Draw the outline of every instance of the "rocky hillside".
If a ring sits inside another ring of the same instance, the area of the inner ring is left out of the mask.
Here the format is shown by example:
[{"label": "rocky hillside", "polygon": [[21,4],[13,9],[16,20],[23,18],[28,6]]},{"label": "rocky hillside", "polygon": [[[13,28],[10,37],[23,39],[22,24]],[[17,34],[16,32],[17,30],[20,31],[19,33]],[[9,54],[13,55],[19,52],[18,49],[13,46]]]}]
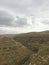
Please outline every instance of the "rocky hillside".
[{"label": "rocky hillside", "polygon": [[[22,65],[24,62],[25,64],[25,62],[29,57],[29,56],[33,53],[29,50],[24,46],[18,42],[15,42],[12,38],[4,37],[6,36],[1,36],[0,39],[0,65]],[[22,61],[23,61],[23,62],[22,63]]]}]

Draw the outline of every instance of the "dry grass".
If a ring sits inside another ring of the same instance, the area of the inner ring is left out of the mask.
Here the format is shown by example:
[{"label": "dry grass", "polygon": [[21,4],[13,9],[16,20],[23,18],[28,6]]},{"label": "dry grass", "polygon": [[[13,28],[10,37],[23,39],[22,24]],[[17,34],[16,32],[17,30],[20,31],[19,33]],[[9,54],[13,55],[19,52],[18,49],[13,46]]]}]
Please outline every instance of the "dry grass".
[{"label": "dry grass", "polygon": [[16,35],[15,37],[11,35],[10,37],[9,35],[7,36],[8,35],[4,36],[6,35],[2,36],[4,35],[0,36],[0,65],[49,65],[49,32],[47,31],[48,32],[44,31],[46,32],[38,32],[40,33],[36,32],[37,33],[33,32],[35,33],[31,33]]},{"label": "dry grass", "polygon": [[41,32],[37,33],[39,32],[35,33],[29,33],[25,34],[17,35],[14,39],[19,42],[25,46],[30,50],[35,53],[31,55],[30,56],[29,60],[23,65],[30,65],[28,64],[35,65],[49,65],[49,31],[45,32],[47,31],[43,32]]},{"label": "dry grass", "polygon": [[0,65],[21,65],[19,63],[23,64],[22,63],[22,61],[26,60],[28,58],[32,52],[30,51],[25,47],[21,44],[17,42],[16,43],[13,39],[6,37],[0,37]]}]

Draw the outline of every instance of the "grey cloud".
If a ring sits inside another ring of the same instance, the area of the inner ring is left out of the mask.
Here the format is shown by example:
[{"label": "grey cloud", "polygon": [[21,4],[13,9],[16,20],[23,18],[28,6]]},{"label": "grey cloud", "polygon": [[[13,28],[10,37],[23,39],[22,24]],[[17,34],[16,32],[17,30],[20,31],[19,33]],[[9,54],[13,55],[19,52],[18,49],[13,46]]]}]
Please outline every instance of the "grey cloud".
[{"label": "grey cloud", "polygon": [[17,18],[16,22],[13,17],[9,14],[7,12],[1,11],[0,12],[0,26],[4,26],[17,27],[21,27],[28,24],[27,21],[27,19],[25,18],[17,17]]},{"label": "grey cloud", "polygon": [[45,25],[49,25],[49,20],[45,20],[41,22],[44,24]]},{"label": "grey cloud", "polygon": [[[0,7],[3,7],[8,9],[14,12],[16,15],[21,14],[21,15],[23,14],[23,15],[29,15],[30,16],[30,15],[35,15],[35,17],[38,16],[38,15],[41,16],[42,14],[41,14],[42,12],[47,11],[47,7],[48,7],[48,9],[49,9],[49,0],[0,0]],[[45,13],[47,13],[45,12]],[[49,10],[48,10],[49,11]]]},{"label": "grey cloud", "polygon": [[27,25],[28,25],[27,20],[28,19],[24,18],[17,17],[17,20],[15,22],[16,26],[21,27]]},{"label": "grey cloud", "polygon": [[6,12],[2,11],[0,11],[0,25],[8,25],[9,26],[10,25],[12,20],[14,19],[11,15]]},{"label": "grey cloud", "polygon": [[[1,8],[4,8],[8,10],[14,12],[12,13],[16,13],[14,15],[18,16],[22,16],[23,15],[27,17],[28,16],[34,15],[34,18],[32,20],[32,24],[35,24],[36,22],[36,20],[39,16],[40,18],[44,17],[44,16],[49,18],[49,0],[0,0],[0,9],[1,10]],[[15,21],[11,15],[3,11],[1,14],[1,11],[0,12],[0,26],[5,26],[18,27],[22,27],[28,25],[27,20],[27,19],[23,17],[24,18],[18,17],[16,21]],[[46,25],[47,24],[48,25],[49,24],[49,20],[44,21],[46,20],[42,21],[42,23]]]},{"label": "grey cloud", "polygon": [[[16,13],[19,13],[29,15],[37,14],[38,12],[43,6],[45,4],[46,0],[3,0],[5,1],[1,0],[0,1],[0,5],[7,8],[12,10]],[[48,2],[49,2],[49,1],[48,0]]]},{"label": "grey cloud", "polygon": [[32,17],[32,24],[33,24],[37,23],[35,21],[36,17],[34,15],[30,17]]}]

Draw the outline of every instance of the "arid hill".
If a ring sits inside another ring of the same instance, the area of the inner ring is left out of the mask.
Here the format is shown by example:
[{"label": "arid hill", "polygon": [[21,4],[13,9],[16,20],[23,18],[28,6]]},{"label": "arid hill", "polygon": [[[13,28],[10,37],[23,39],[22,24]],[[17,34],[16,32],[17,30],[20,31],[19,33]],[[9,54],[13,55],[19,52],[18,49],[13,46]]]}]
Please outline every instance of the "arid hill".
[{"label": "arid hill", "polygon": [[[15,41],[19,42],[28,48],[33,51],[36,50],[36,47],[39,47],[41,43],[42,44],[47,44],[45,43],[49,44],[49,31],[46,31],[42,32],[34,32],[23,34],[22,34],[15,36],[14,40],[15,38]],[[37,49],[37,50],[38,50],[39,49]],[[35,51],[35,52],[36,52],[37,51]]]},{"label": "arid hill", "polygon": [[42,32],[34,32],[22,34],[15,35],[17,34],[13,35],[9,35],[11,34],[5,35],[0,35],[0,65],[49,65],[49,31],[46,31]]},{"label": "arid hill", "polygon": [[23,34],[15,36],[14,40],[15,39],[18,43],[19,42],[25,46],[30,50],[35,53],[29,56],[31,57],[27,60],[29,61],[25,61],[27,62],[23,65],[49,65],[49,31],[45,31],[43,32],[30,32],[32,33]]},{"label": "arid hill", "polygon": [[[14,42],[16,41],[12,39],[14,38],[10,38],[5,36],[0,36],[0,65],[21,65],[25,63],[26,60],[27,62],[27,60],[30,56],[30,55],[33,53],[29,50],[24,46],[18,42]],[[22,61],[23,61],[23,62],[22,63]]]}]

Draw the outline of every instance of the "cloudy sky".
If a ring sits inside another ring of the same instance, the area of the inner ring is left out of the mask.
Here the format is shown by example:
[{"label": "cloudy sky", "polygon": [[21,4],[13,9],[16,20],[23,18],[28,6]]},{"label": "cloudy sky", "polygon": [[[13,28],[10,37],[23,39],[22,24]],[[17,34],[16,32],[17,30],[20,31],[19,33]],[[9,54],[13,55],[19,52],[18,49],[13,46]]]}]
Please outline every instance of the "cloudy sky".
[{"label": "cloudy sky", "polygon": [[10,34],[14,34],[21,33],[32,32],[36,31],[37,32],[48,30],[49,30],[49,0],[0,0],[0,34],[7,34],[5,33]]}]

